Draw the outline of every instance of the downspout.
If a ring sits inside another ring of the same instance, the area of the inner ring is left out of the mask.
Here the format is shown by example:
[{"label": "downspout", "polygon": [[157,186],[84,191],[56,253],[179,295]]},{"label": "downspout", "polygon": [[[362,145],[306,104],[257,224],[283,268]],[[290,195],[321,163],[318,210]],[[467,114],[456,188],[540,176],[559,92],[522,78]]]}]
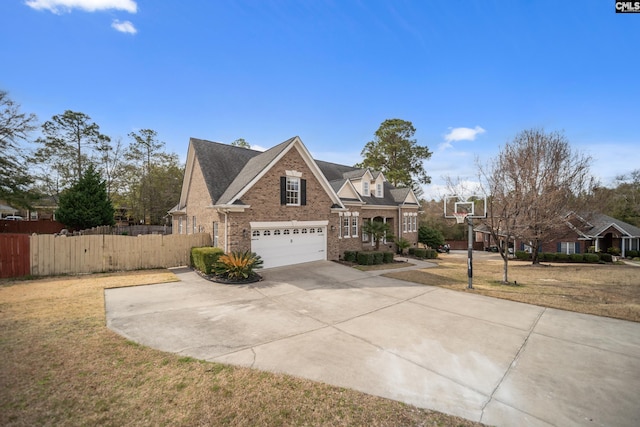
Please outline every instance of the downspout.
[{"label": "downspout", "polygon": [[228,253],[228,212],[226,209],[224,212],[225,222],[224,231],[225,247],[224,252],[227,253]]},{"label": "downspout", "polygon": [[398,208],[398,239],[402,238],[402,210],[400,205]]}]

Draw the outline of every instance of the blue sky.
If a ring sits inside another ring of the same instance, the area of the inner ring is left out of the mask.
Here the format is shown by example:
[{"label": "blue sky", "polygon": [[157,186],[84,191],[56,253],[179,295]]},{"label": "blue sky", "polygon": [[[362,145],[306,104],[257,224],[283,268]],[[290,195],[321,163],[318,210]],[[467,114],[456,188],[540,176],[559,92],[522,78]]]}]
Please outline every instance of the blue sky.
[{"label": "blue sky", "polygon": [[640,168],[640,57],[637,44],[640,39],[640,14],[616,14],[614,0],[571,1],[386,1],[350,0],[316,1],[4,0],[0,4],[0,54],[4,64],[0,72],[0,86],[26,111],[36,113],[42,122],[69,109],[86,113],[111,137],[126,140],[129,132],[148,127],[157,131],[169,150],[185,157],[189,136],[228,143],[241,137],[257,148],[267,148],[298,134],[317,159],[347,164],[361,161],[360,152],[383,120],[395,117],[413,122],[419,144],[428,146],[434,154],[424,165],[434,184],[425,187],[426,196],[444,195],[443,176],[475,178],[475,159],[486,160],[519,131],[534,127],[564,131],[573,147],[594,157],[593,173],[608,185],[616,175]]}]

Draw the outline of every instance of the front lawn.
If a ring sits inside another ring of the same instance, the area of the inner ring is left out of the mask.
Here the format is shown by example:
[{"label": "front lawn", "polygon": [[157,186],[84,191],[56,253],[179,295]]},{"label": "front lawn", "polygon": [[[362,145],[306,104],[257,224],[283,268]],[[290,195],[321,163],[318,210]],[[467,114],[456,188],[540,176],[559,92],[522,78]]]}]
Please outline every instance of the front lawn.
[{"label": "front lawn", "polygon": [[532,266],[530,262],[509,261],[509,282],[517,282],[517,286],[501,284],[503,264],[501,260],[483,258],[473,261],[473,290],[467,289],[467,256],[444,255],[437,261],[438,267],[421,270],[388,273],[384,276],[428,285],[437,286],[463,292],[468,292],[542,306],[577,312],[640,322],[640,268],[628,265],[544,263],[538,266]]},{"label": "front lawn", "polygon": [[201,361],[140,346],[108,330],[105,325],[104,288],[141,285],[178,280],[174,274],[166,270],[157,270],[0,282],[0,426],[34,426],[45,425],[156,426],[231,425],[235,426],[280,425],[477,426],[481,424],[349,390],[283,375]]}]

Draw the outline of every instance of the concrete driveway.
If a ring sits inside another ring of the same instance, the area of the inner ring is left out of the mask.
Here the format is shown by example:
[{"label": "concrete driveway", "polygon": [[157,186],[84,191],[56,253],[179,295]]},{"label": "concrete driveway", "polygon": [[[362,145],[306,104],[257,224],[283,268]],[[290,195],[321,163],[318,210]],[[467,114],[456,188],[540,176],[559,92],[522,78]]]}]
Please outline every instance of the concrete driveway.
[{"label": "concrete driveway", "polygon": [[[154,348],[207,360],[284,373],[349,388],[499,426],[640,426],[640,324],[544,308],[384,278],[377,272],[363,272],[331,262],[319,262],[262,271],[264,281],[251,285],[234,286],[211,283],[187,269],[173,269],[182,282],[105,290],[107,326],[128,339]],[[433,264],[421,263],[423,269]]]}]

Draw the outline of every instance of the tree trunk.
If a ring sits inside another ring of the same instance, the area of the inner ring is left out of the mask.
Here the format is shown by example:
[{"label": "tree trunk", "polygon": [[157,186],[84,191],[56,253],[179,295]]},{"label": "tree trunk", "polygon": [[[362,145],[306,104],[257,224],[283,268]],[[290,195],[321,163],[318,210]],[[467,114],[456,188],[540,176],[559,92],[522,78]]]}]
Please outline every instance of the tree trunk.
[{"label": "tree trunk", "polygon": [[508,255],[506,254],[501,253],[503,260],[503,283],[508,284]]}]

